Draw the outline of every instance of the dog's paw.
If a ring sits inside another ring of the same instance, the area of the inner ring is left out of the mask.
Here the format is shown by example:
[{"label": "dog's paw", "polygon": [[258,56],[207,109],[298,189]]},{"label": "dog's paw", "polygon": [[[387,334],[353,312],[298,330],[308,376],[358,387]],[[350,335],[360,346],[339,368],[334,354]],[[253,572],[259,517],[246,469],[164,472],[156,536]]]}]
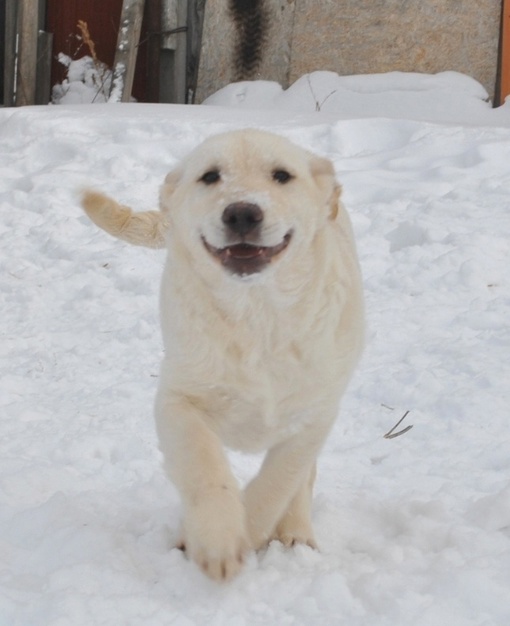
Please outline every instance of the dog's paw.
[{"label": "dog's paw", "polygon": [[267,521],[261,516],[249,515],[248,527],[252,548],[256,550],[262,549],[275,539],[288,548],[297,544],[302,544],[318,550],[311,523],[308,517],[288,512],[274,529],[268,533],[265,529],[267,526]]},{"label": "dog's paw", "polygon": [[186,543],[186,552],[197,564],[204,573],[212,579],[218,581],[228,581],[234,577],[239,573],[243,566],[246,554],[248,550],[248,541],[242,536],[236,537],[229,537],[227,541],[220,542],[222,544],[204,542],[204,541]]},{"label": "dog's paw", "polygon": [[280,541],[285,547],[291,547],[300,544],[305,545],[313,549],[318,550],[318,546],[315,540],[311,526],[309,522],[303,520],[293,519],[289,516],[280,522],[275,530],[271,539]]},{"label": "dog's paw", "polygon": [[305,545],[315,550],[319,550],[318,546],[314,538],[310,536],[303,536],[299,535],[297,536],[293,534],[275,534],[273,539],[277,540],[282,543],[286,547],[292,547],[296,545]]},{"label": "dog's paw", "polygon": [[246,530],[244,510],[240,501],[236,503],[231,496],[226,499],[221,497],[214,499],[207,497],[207,502],[202,501],[187,512],[182,543],[188,556],[194,561],[207,576],[216,581],[228,581],[238,574],[241,569],[250,546]]}]

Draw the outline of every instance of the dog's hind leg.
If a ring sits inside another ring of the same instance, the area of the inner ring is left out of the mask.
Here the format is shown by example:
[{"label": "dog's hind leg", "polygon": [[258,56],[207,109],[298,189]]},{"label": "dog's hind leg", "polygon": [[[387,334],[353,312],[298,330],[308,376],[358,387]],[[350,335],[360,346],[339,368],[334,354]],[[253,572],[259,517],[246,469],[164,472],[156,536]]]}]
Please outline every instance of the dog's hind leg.
[{"label": "dog's hind leg", "polygon": [[316,465],[315,462],[307,478],[301,485],[298,491],[292,500],[284,515],[278,524],[272,538],[278,540],[283,544],[288,547],[298,544],[305,544],[312,548],[317,549],[318,547],[315,540],[311,522],[311,508],[313,489],[316,473]]}]

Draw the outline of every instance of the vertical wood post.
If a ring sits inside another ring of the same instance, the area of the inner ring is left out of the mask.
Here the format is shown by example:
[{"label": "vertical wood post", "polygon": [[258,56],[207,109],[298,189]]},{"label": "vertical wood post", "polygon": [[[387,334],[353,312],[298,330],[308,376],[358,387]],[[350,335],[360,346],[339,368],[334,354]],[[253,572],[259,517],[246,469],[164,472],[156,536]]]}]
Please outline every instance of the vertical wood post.
[{"label": "vertical wood post", "polygon": [[198,75],[202,42],[202,36],[205,8],[205,0],[193,0],[188,3],[187,63],[187,77],[186,82],[187,102],[191,104],[195,102],[195,95],[197,88]]},{"label": "vertical wood post", "polygon": [[143,16],[144,4],[144,0],[123,0],[119,30],[113,72],[114,73],[109,102],[129,102],[131,96],[139,42]]},{"label": "vertical wood post", "polygon": [[147,51],[147,101],[156,103],[159,102],[160,88],[159,74],[160,70],[161,24],[162,10],[161,0],[149,0],[146,7],[147,27],[148,32]]},{"label": "vertical wood post", "polygon": [[16,49],[17,27],[17,0],[6,0],[5,13],[5,51],[4,74],[4,106],[13,106],[15,103],[15,83]]},{"label": "vertical wood post", "polygon": [[161,72],[160,89],[160,101],[165,102],[183,104],[187,102],[187,85],[186,81],[187,63],[187,37],[188,0],[171,0],[166,3],[162,23],[163,34],[161,45],[160,68]]},{"label": "vertical wood post", "polygon": [[49,103],[51,96],[51,64],[52,56],[53,34],[43,31],[39,31],[38,37],[37,58],[37,71],[35,97],[35,104],[39,104],[44,105]]},{"label": "vertical wood post", "polygon": [[38,36],[38,0],[18,0],[18,28],[19,32],[18,55],[16,86],[16,106],[31,105],[35,104],[36,78],[37,50]]},{"label": "vertical wood post", "polygon": [[506,97],[510,95],[510,0],[503,0],[502,5],[501,38],[500,58],[499,62],[500,76],[499,103],[503,104]]},{"label": "vertical wood post", "polygon": [[[186,82],[187,41],[187,33],[184,31],[176,35],[175,62],[175,87],[176,103],[187,103]],[[188,8],[188,4],[187,0],[178,0],[177,7],[177,23],[178,27],[183,27],[187,25]]]}]

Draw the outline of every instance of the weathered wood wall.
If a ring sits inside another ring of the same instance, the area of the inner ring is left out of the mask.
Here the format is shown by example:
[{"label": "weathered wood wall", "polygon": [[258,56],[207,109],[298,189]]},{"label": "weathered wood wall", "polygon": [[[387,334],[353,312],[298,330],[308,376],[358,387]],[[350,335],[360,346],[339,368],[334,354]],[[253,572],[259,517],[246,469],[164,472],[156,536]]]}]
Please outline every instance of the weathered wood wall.
[{"label": "weathered wood wall", "polygon": [[[431,73],[447,70],[455,70],[471,76],[483,84],[492,98],[495,90],[501,6],[501,0],[324,0],[261,0],[252,3],[239,0],[206,0],[203,45],[199,71],[196,102],[200,101],[229,82],[244,78],[274,80],[286,87],[303,74],[316,70],[331,70],[343,75],[386,72],[395,70]],[[262,53],[258,63],[245,77],[239,73],[239,37],[241,32],[233,8],[256,4],[263,14],[265,27],[262,37]]]}]

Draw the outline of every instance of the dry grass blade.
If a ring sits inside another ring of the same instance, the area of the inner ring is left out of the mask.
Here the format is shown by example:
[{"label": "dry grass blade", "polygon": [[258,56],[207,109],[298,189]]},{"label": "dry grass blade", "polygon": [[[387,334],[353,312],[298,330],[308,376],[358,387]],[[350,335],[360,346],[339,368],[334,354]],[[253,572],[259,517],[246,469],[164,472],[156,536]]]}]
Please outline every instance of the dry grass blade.
[{"label": "dry grass blade", "polygon": [[82,39],[85,45],[87,45],[90,51],[90,53],[96,67],[98,63],[98,58],[95,49],[95,44],[90,35],[87,22],[82,20],[78,20],[77,27],[80,30]]}]

